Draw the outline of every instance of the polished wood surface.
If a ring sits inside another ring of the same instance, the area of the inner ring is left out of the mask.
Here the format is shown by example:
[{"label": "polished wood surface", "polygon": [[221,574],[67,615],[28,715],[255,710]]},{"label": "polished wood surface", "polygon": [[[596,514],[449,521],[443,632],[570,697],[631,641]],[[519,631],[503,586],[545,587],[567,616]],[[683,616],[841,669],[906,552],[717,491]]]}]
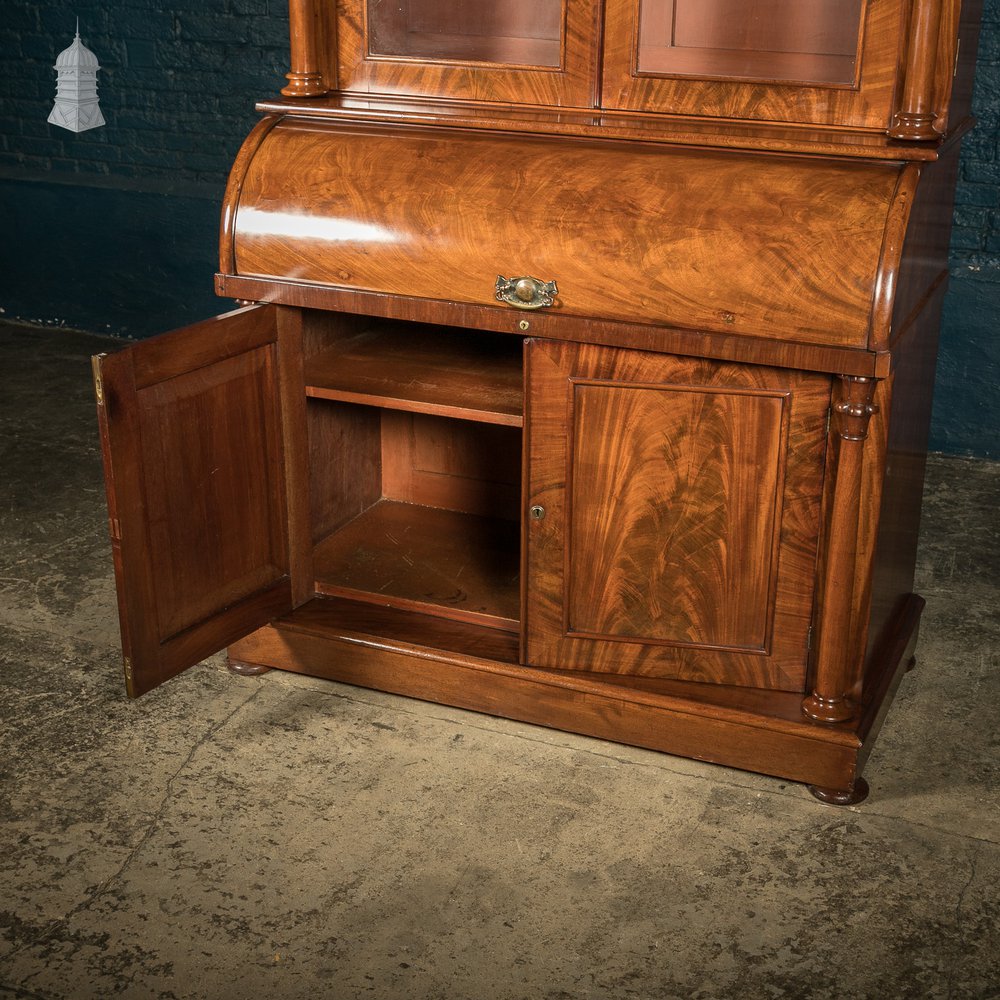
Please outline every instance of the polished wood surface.
[{"label": "polished wood surface", "polygon": [[[909,4],[904,0],[883,0],[865,3],[857,86],[853,77],[847,81],[809,81],[818,71],[816,60],[808,60],[798,69],[806,79],[783,84],[780,70],[763,79],[741,80],[732,71],[732,59],[717,62],[697,78],[657,75],[655,70],[642,71],[641,53],[638,73],[632,55],[640,45],[638,5],[634,0],[606,0],[602,103],[603,107],[778,122],[794,122],[886,130],[889,124],[897,77],[901,35]],[[841,12],[852,5],[839,3],[826,5]],[[844,17],[845,26],[856,24],[848,10]],[[772,33],[777,29],[769,23],[767,30]]]},{"label": "polished wood surface", "polygon": [[518,641],[516,635],[507,630],[359,601],[323,596],[308,602],[296,610],[294,620],[283,620],[297,631],[323,638],[336,635],[340,638],[367,641],[379,640],[385,647],[421,656],[452,655],[483,666],[512,666],[518,664]]},{"label": "polished wood surface", "polygon": [[[652,110],[732,121],[741,119],[879,130],[910,142],[931,142],[968,111],[981,0],[676,0],[670,3],[640,4],[635,0],[557,0],[490,2],[470,6],[442,0],[408,0],[369,7],[369,0],[344,0],[336,6],[312,0],[290,0],[291,69],[283,95],[310,102],[332,91],[355,96],[417,97],[519,106]],[[955,71],[955,57],[962,47],[970,54]]]},{"label": "polished wood surface", "polygon": [[813,784],[808,784],[808,789],[812,795],[820,801],[830,805],[842,806],[855,805],[863,801],[868,797],[870,790],[868,783],[864,778],[858,776],[849,789],[836,789],[826,788]]},{"label": "polished wood surface", "polygon": [[854,85],[865,3],[859,0],[673,0],[669,3],[641,4],[638,31],[637,71],[642,74],[847,85]]},{"label": "polished wood surface", "polygon": [[820,573],[821,583],[817,625],[815,664],[812,691],[803,704],[803,711],[810,717],[823,722],[840,722],[851,718],[858,710],[851,698],[860,673],[862,651],[854,641],[855,601],[859,576],[858,551],[859,524],[865,515],[861,507],[865,443],[868,438],[870,420],[877,409],[874,399],[877,382],[871,379],[847,377],[839,380],[835,388],[830,446],[835,449],[832,465],[832,487],[827,494],[826,537]]},{"label": "polished wood surface", "polygon": [[[432,0],[418,3],[424,16],[407,31],[404,22],[408,3],[387,4],[373,13],[366,10],[368,0],[340,0],[337,55],[339,88],[345,92],[402,94],[575,107],[593,106],[596,96],[599,28],[599,6],[590,0],[541,0],[531,6],[515,4],[512,12],[494,0],[483,0],[472,7]],[[543,38],[528,36],[518,13],[521,9],[538,20]],[[463,16],[471,18],[463,37],[442,37],[449,21],[461,21]],[[555,4],[555,17],[548,8]]]},{"label": "polished wood surface", "polygon": [[[229,316],[96,362],[129,692],[142,692],[226,641],[234,663],[294,670],[805,781],[824,802],[853,803],[867,791],[861,770],[914,650],[922,601],[910,592],[938,315],[947,279],[947,233],[957,148],[967,120],[980,0],[671,0],[547,0],[481,4],[292,0],[290,82],[241,150],[227,188],[220,235],[219,294],[283,304]],[[552,282],[556,301],[532,312],[496,299],[497,277]]]},{"label": "polished wood surface", "polygon": [[[850,727],[816,726],[803,718],[789,719],[728,704],[728,693],[717,703],[632,689],[610,677],[598,680],[575,671],[570,673],[528,668],[477,654],[476,648],[454,652],[430,632],[392,636],[383,621],[368,622],[335,608],[333,601],[314,601],[292,615],[245,638],[229,649],[235,658],[437,702],[779,776],[832,789],[851,789],[856,779],[860,739]],[[715,689],[695,683],[699,695]]]},{"label": "polished wood surface", "polygon": [[301,601],[303,573],[308,572],[303,408],[301,377],[297,314],[269,307],[244,309],[99,358],[97,365],[101,386],[99,408],[126,673],[130,696],[141,694],[266,620],[289,610]]},{"label": "polished wood surface", "polygon": [[959,122],[970,115],[983,7],[983,0],[948,0],[944,6],[934,88],[939,112],[936,128],[942,134],[949,132]]},{"label": "polished wood surface", "polygon": [[[582,110],[392,95],[368,95],[337,92],[321,98],[306,100],[275,99],[259,101],[256,109],[267,114],[352,122],[356,124],[389,123],[429,126],[454,126],[491,131],[526,132],[695,146],[899,161],[934,161],[941,143],[911,142],[890,139],[884,132],[851,128],[834,128],[792,123],[747,121],[609,109]],[[970,78],[965,101],[954,109],[946,129],[951,138],[971,127],[969,113]],[[960,73],[971,74],[964,42],[959,61]],[[974,43],[975,33],[970,27],[968,32]]]},{"label": "polished wood surface", "polygon": [[321,0],[289,0],[290,48],[291,71],[286,75],[288,83],[280,92],[289,97],[308,97],[322,95],[329,89],[328,82],[324,79],[323,52],[325,46],[334,40],[327,38],[326,22],[323,16]]},{"label": "polished wood surface", "polygon": [[413,504],[517,521],[520,515],[521,481],[521,432],[513,427],[386,410],[381,413],[382,492],[384,496]]},{"label": "polished wood surface", "polygon": [[563,341],[593,343],[752,364],[866,376],[885,377],[891,368],[891,356],[888,351],[874,352],[865,349],[815,345],[768,339],[763,331],[753,336],[561,315],[556,312],[540,310],[527,317],[512,308],[463,304],[284,280],[265,279],[216,274],[216,290],[220,296],[278,303],[304,309],[307,317],[321,310],[346,310],[386,318],[497,331]]},{"label": "polished wood surface", "polygon": [[913,590],[926,451],[929,434],[938,337],[942,305],[947,286],[947,263],[958,150],[940,162],[922,168],[920,185],[911,214],[902,259],[889,346],[893,359],[892,394],[885,437],[885,462],[870,474],[881,477],[881,491],[878,496],[877,534],[871,543],[871,602],[864,685],[871,684],[871,663],[880,659],[878,648],[887,630],[891,630],[899,605]]},{"label": "polished wood surface", "polygon": [[[897,183],[899,165],[782,158],[581,141],[558,144],[542,139],[421,131],[338,129],[297,121],[281,123],[269,132],[248,167],[235,220],[236,268],[240,275],[288,277],[301,281],[469,304],[494,304],[496,275],[526,275],[559,283],[553,313],[670,325],[791,341],[848,347],[865,347],[884,231]],[[413,200],[399,198],[395,192],[412,188],[420,192]]]},{"label": "polished wood surface", "polygon": [[324,401],[310,401],[307,409],[312,527],[312,540],[317,542],[374,504],[382,495],[381,437],[382,427],[379,410],[367,407],[332,405]]},{"label": "polished wood surface", "polygon": [[[894,472],[887,457],[890,422],[894,408],[893,394],[896,378],[895,369],[888,378],[878,380],[873,389],[867,437],[863,445],[859,489],[859,514],[854,545],[854,577],[851,586],[849,623],[842,644],[847,653],[849,686],[845,692],[850,702],[859,707],[865,704],[866,653],[873,631],[880,630],[886,621],[875,622],[873,614],[874,568],[877,562],[877,540],[882,527],[887,486]],[[832,512],[837,473],[834,460],[840,455],[838,447],[828,448],[827,500],[826,512]],[[813,643],[813,667],[819,667],[818,645]],[[829,530],[830,522],[826,519],[827,539],[835,544],[839,541]],[[899,610],[900,592],[894,595],[894,613]],[[821,554],[819,573],[823,572],[824,558]],[[908,595],[912,587],[912,579],[904,592]],[[820,616],[818,607],[814,619]],[[825,550],[821,539],[821,552]],[[810,680],[815,680],[816,670]]]},{"label": "polished wood surface", "polygon": [[903,81],[899,104],[888,131],[891,137],[906,140],[935,140],[939,135],[936,126],[942,107],[947,105],[947,99],[939,99],[934,88],[941,82],[936,73],[937,67],[944,0],[914,0],[911,11]]},{"label": "polished wood surface", "polygon": [[316,592],[376,603],[463,621],[517,630],[519,613],[519,527],[514,522],[386,500],[381,500],[318,545],[315,552]]},{"label": "polished wood surface", "polygon": [[[900,173],[886,225],[882,246],[878,280],[876,285],[869,338],[869,348],[874,351],[885,351],[895,326],[894,320],[897,309],[900,281],[906,282],[903,254],[911,214],[917,199],[917,192],[923,164],[907,163]],[[927,261],[933,266],[940,266],[940,262]],[[840,374],[850,374],[845,370]]]},{"label": "polished wood surface", "polygon": [[546,511],[528,530],[527,660],[533,664],[801,691],[804,686],[830,397],[829,378],[785,371],[747,368],[639,353],[538,342],[529,348],[530,477],[527,502]]},{"label": "polished wood surface", "polygon": [[468,330],[451,330],[407,324],[376,323],[359,335],[332,340],[324,352],[310,359],[306,372],[306,394],[311,396],[518,427],[523,424],[523,381],[520,343],[516,339],[484,333],[471,336]]},{"label": "polished wood surface", "polygon": [[[281,120],[279,115],[267,115],[254,126],[241,147],[228,177],[220,221],[219,238],[220,271],[231,272],[235,271],[234,225],[236,209],[239,203],[246,170],[266,135]],[[238,304],[243,305],[255,300],[251,298]]]},{"label": "polished wood surface", "polygon": [[896,347],[927,306],[927,301],[939,284],[948,282],[948,256],[954,201],[954,194],[958,173],[958,148],[953,148],[935,164],[909,167],[921,178],[918,186],[915,182],[905,225],[897,238],[902,246],[893,295],[887,306],[891,320],[874,328],[870,347],[883,351]]},{"label": "polished wood surface", "polygon": [[474,5],[445,0],[399,0],[392,4],[367,1],[368,55],[408,57],[424,63],[445,61],[482,63],[514,66],[559,68],[561,60],[562,27],[565,17],[565,0],[482,0]]}]

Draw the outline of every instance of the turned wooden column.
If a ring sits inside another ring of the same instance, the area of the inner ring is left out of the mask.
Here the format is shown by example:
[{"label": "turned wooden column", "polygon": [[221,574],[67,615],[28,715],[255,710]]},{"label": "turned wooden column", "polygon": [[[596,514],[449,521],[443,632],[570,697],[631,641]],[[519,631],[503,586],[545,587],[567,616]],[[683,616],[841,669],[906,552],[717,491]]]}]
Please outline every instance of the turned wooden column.
[{"label": "turned wooden column", "polygon": [[933,127],[936,117],[934,86],[942,12],[942,0],[914,0],[905,65],[904,83],[899,107],[888,133],[893,138],[908,140],[931,140],[939,138],[941,134]]},{"label": "turned wooden column", "polygon": [[868,433],[870,418],[877,409],[872,402],[877,381],[866,377],[841,376],[833,409],[831,429],[837,449],[832,500],[828,524],[826,553],[822,579],[822,602],[820,610],[814,684],[812,693],[803,701],[803,711],[809,717],[822,722],[841,722],[852,717],[857,709],[850,697],[856,681],[857,653],[851,643],[864,446]]},{"label": "turned wooden column", "polygon": [[327,92],[322,73],[322,61],[323,20],[320,5],[321,0],[289,0],[290,38],[290,71],[286,76],[289,82],[282,90],[282,94],[291,97],[321,96]]}]

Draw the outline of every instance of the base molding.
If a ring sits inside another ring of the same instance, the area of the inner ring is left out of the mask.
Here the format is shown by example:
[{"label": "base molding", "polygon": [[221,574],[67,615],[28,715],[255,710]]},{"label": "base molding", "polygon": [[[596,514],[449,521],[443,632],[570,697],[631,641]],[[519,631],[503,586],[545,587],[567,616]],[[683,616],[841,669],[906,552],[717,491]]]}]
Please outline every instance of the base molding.
[{"label": "base molding", "polygon": [[[804,783],[820,801],[842,805],[857,804],[867,795],[868,785],[859,775],[891,698],[910,661],[922,600],[913,595],[901,605],[869,669],[861,717],[839,724],[816,722],[801,714],[801,693],[749,692],[692,682],[673,682],[657,690],[631,684],[627,678],[525,667],[513,662],[423,646],[404,637],[398,627],[392,639],[373,627],[371,607],[362,610],[364,628],[354,625],[352,601],[317,597],[289,616],[255,632],[229,648],[231,662],[285,670],[640,747]],[[387,623],[401,614],[384,608]]]}]

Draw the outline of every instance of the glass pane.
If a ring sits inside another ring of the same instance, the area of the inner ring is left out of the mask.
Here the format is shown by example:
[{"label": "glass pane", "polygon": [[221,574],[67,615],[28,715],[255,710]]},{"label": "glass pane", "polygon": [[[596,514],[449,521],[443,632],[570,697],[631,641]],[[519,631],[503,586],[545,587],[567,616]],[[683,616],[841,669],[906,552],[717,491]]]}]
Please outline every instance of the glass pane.
[{"label": "glass pane", "polygon": [[638,72],[656,75],[712,77],[817,84],[851,85],[855,82],[864,0],[641,0]]},{"label": "glass pane", "polygon": [[522,66],[559,67],[561,63],[561,31],[563,19],[563,0],[368,0],[367,10],[369,55],[411,58],[419,60],[495,63]]}]

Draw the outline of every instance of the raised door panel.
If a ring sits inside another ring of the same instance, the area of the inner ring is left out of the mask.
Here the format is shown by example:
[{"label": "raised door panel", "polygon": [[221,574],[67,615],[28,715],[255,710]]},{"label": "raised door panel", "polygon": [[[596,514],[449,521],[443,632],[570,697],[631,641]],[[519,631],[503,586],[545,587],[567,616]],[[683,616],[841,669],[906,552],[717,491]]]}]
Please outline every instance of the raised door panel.
[{"label": "raised door panel", "polygon": [[716,117],[885,129],[889,126],[904,45],[908,15],[905,0],[668,0],[662,3],[640,3],[636,0],[607,0],[602,107]]},{"label": "raised door panel", "polygon": [[403,0],[387,4],[374,0],[341,0],[338,25],[338,88],[348,92],[405,95],[569,107],[592,107],[595,102],[597,86],[597,42],[599,31],[597,5],[585,0],[491,0],[474,4],[453,0]]},{"label": "raised door panel", "polygon": [[529,348],[529,498],[545,514],[529,521],[527,651],[531,665],[798,691],[804,687],[813,593],[830,385],[828,377],[783,370],[723,364],[636,352],[536,342]]},{"label": "raised door panel", "polygon": [[305,560],[308,549],[304,406],[298,312],[267,306],[242,310],[94,359],[127,684],[130,695],[138,695],[297,605],[312,594]]}]

